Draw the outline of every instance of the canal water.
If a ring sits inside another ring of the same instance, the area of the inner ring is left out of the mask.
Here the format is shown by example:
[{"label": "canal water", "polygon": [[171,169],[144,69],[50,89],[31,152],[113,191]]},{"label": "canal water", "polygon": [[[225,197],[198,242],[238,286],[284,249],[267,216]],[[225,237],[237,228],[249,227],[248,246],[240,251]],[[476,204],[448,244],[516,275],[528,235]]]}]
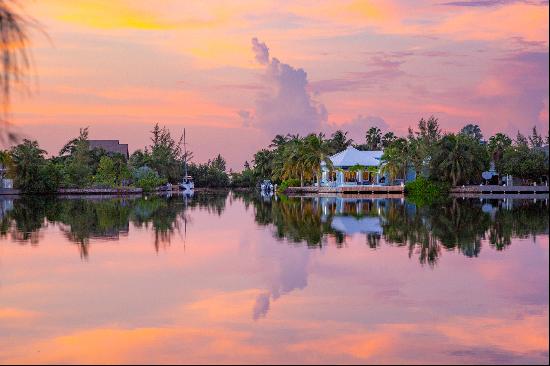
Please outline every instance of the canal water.
[{"label": "canal water", "polygon": [[549,265],[548,202],[545,198],[518,200],[449,199],[441,203],[419,205],[404,199],[265,197],[249,193],[219,192],[185,197],[180,195],[127,198],[94,197],[88,198],[0,198],[0,363],[411,363],[549,363]]}]

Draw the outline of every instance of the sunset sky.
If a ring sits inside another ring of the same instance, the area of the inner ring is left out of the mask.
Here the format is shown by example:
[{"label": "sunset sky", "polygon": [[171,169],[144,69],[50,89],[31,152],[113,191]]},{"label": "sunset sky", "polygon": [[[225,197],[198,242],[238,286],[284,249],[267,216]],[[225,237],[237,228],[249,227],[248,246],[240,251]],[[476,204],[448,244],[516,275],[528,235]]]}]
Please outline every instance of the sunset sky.
[{"label": "sunset sky", "polygon": [[477,0],[471,1],[243,1],[109,0],[21,0],[20,6],[26,14],[41,24],[41,31],[32,31],[33,80],[29,92],[12,95],[11,120],[19,131],[38,141],[49,153],[56,154],[66,140],[77,135],[80,127],[90,126],[90,138],[118,139],[129,144],[131,152],[148,144],[148,133],[155,121],[170,128],[174,135],[180,135],[186,127],[196,162],[204,162],[219,152],[227,159],[230,167],[237,170],[277,133],[330,132],[338,128],[347,129],[357,142],[363,142],[365,132],[372,124],[401,136],[422,117],[437,116],[445,131],[456,131],[468,123],[478,123],[486,138],[500,130],[515,136],[517,129],[527,134],[535,124],[546,137],[549,117],[549,78],[548,1]]}]

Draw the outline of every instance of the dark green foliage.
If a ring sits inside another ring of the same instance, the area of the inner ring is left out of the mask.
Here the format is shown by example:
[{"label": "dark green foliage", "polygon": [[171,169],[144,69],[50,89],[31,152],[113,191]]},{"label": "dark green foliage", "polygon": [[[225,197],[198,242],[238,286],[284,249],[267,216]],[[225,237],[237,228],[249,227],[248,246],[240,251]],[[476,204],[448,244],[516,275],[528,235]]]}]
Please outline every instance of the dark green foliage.
[{"label": "dark green foliage", "polygon": [[[169,182],[174,183],[181,182],[183,175],[183,163],[184,159],[190,160],[190,156],[185,157],[183,154],[182,144],[183,136],[177,142],[173,139],[169,131],[166,127],[160,128],[158,124],[156,124],[151,132],[152,136],[151,138],[150,153],[148,157],[148,165],[158,173],[160,177],[165,179]],[[145,150],[146,154],[149,150]]]},{"label": "dark green foliage", "polygon": [[166,179],[159,176],[157,172],[150,168],[146,166],[134,170],[133,175],[132,173],[135,186],[139,188],[142,188],[144,192],[150,192],[154,190],[158,187],[166,183]]},{"label": "dark green foliage", "polygon": [[481,173],[489,168],[489,156],[486,148],[473,138],[467,135],[461,134],[456,135],[452,134],[447,134],[437,143],[433,156],[430,162],[431,174],[431,179],[437,181],[448,182],[453,186],[465,184],[479,184],[482,180]]},{"label": "dark green foliage", "polygon": [[461,129],[459,133],[467,136],[479,142],[483,141],[483,135],[480,128],[477,124],[468,124]]},{"label": "dark green foliage", "polygon": [[195,187],[205,187],[210,188],[229,187],[229,177],[225,170],[225,160],[219,155],[214,159],[209,161],[205,164],[190,164],[188,167],[188,174],[192,176],[195,183]]},{"label": "dark green foliage", "polygon": [[291,178],[293,179],[287,179],[282,182],[277,188],[277,191],[283,193],[289,187],[299,187],[300,185],[300,180],[295,178]]},{"label": "dark green foliage", "polygon": [[245,163],[245,168],[241,173],[232,172],[230,173],[231,187],[240,188],[252,188],[256,186],[257,182],[257,178],[255,174],[254,170],[248,166],[247,168]]},{"label": "dark green foliage", "polygon": [[525,145],[508,147],[504,152],[503,156],[497,164],[497,169],[504,174],[509,174],[516,177],[529,180],[537,181],[541,179],[541,177],[548,177],[549,161],[548,157],[541,149],[535,148],[530,148]]},{"label": "dark green foliage", "polygon": [[341,130],[338,130],[332,134],[330,139],[327,140],[327,144],[331,154],[334,154],[344,150],[353,144],[353,140],[348,137],[348,133]]},{"label": "dark green foliage", "polygon": [[25,193],[48,193],[56,191],[62,178],[62,174],[59,169],[58,165],[45,159],[45,151],[41,149],[36,141],[32,141],[25,139],[22,144],[15,146],[10,151],[15,171],[15,187],[20,189]]},{"label": "dark green foliage", "polygon": [[427,204],[431,204],[443,200],[449,192],[449,186],[445,183],[432,181],[420,176],[414,180],[405,184],[405,191],[407,198],[419,206],[423,206]]},{"label": "dark green foliage", "polygon": [[497,133],[489,138],[488,146],[488,150],[491,157],[496,164],[501,160],[503,156],[505,151],[512,145],[512,139],[505,134],[501,133]]}]

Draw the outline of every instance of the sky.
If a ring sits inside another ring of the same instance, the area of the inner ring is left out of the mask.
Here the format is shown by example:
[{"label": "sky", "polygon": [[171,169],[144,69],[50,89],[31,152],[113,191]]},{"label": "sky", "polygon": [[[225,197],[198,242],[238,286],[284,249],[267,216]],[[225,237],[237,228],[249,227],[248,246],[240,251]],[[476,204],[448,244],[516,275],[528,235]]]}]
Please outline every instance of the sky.
[{"label": "sky", "polygon": [[437,116],[444,131],[455,132],[467,123],[479,124],[486,138],[500,130],[514,136],[518,130],[528,134],[535,125],[546,137],[549,117],[549,1],[530,0],[414,1],[284,1],[243,0],[236,2],[219,1],[133,0],[21,0],[18,7],[41,26],[31,31],[32,77],[28,87],[12,95],[10,119],[18,132],[37,141],[51,154],[57,154],[64,143],[88,125],[91,139],[116,139],[129,144],[130,152],[149,144],[149,132],[155,123],[167,126],[176,137],[185,129],[195,162],[204,162],[221,152],[233,170],[240,170],[258,149],[267,145],[275,134],[321,132],[329,134],[337,129],[347,130],[355,141],[362,144],[366,130],[373,125],[401,136],[422,117]]}]

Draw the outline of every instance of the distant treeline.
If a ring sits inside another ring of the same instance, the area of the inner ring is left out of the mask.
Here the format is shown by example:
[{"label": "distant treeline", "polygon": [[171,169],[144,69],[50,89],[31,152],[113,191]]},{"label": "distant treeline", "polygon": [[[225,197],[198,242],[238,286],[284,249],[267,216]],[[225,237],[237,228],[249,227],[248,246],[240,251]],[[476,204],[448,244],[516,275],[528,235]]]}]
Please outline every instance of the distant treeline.
[{"label": "distant treeline", "polygon": [[548,135],[544,140],[534,127],[531,135],[525,136],[518,132],[514,139],[500,132],[485,140],[478,125],[468,124],[457,133],[443,133],[436,118],[419,120],[416,131],[410,128],[407,137],[398,137],[392,132],[383,133],[378,127],[370,127],[366,132],[364,141],[356,144],[343,130],[336,130],[328,139],[324,134],[294,135],[276,135],[268,146],[255,153],[251,163],[245,162],[242,172],[227,171],[225,159],[219,154],[205,163],[193,163],[193,153],[183,149],[182,138],[174,139],[167,128],[156,124],[151,132],[151,144],[136,151],[127,159],[124,155],[90,147],[87,128],[83,128],[78,136],[66,143],[57,155],[49,158],[36,141],[26,140],[8,150],[0,151],[0,162],[4,177],[13,178],[15,187],[26,193],[45,193],[54,192],[61,188],[104,188],[124,186],[134,186],[149,191],[167,183],[176,184],[182,181],[185,161],[188,167],[188,174],[194,178],[196,187],[256,187],[264,178],[286,186],[311,184],[320,180],[322,162],[332,169],[330,156],[351,146],[361,150],[383,150],[381,172],[393,180],[404,175],[408,169],[415,169],[417,176],[447,185],[478,184],[482,181],[481,173],[489,168],[490,161],[494,162],[497,170],[501,175],[508,174],[528,182],[548,180]]},{"label": "distant treeline", "polygon": [[418,122],[416,131],[410,128],[406,137],[398,137],[392,132],[383,133],[378,127],[372,127],[367,130],[364,141],[356,143],[348,137],[348,133],[340,130],[336,131],[327,139],[324,134],[311,134],[304,137],[297,135],[276,135],[269,146],[255,153],[251,164],[245,161],[244,170],[240,173],[232,175],[233,185],[244,187],[256,185],[260,179],[268,179],[288,185],[310,184],[319,180],[323,161],[330,169],[332,166],[329,156],[352,146],[360,150],[384,150],[380,172],[387,175],[391,181],[399,177],[403,178],[408,169],[414,169],[417,175],[429,180],[447,185],[478,184],[482,181],[481,173],[489,169],[491,160],[495,163],[496,169],[501,175],[509,175],[530,182],[548,180],[548,136],[544,139],[534,127],[530,136],[525,136],[518,132],[514,140],[503,133],[498,133],[485,140],[478,125],[468,124],[457,133],[443,133],[436,118],[432,116],[428,119],[422,119]]},{"label": "distant treeline", "polygon": [[178,141],[172,137],[169,130],[156,124],[151,132],[151,144],[134,152],[128,159],[125,155],[108,151],[101,148],[91,148],[88,137],[88,128],[81,129],[79,135],[65,144],[57,155],[47,159],[45,150],[41,149],[37,141],[25,140],[8,150],[0,151],[0,163],[4,169],[3,177],[14,179],[14,186],[26,193],[54,193],[60,188],[111,188],[123,186],[134,186],[149,191],[167,183],[177,184],[182,181],[184,170],[184,162],[188,161],[188,174],[194,177],[197,187],[229,187],[229,176],[226,172],[226,162],[220,154],[206,163],[200,164],[189,162],[192,158],[192,153],[184,151],[181,137]]}]

